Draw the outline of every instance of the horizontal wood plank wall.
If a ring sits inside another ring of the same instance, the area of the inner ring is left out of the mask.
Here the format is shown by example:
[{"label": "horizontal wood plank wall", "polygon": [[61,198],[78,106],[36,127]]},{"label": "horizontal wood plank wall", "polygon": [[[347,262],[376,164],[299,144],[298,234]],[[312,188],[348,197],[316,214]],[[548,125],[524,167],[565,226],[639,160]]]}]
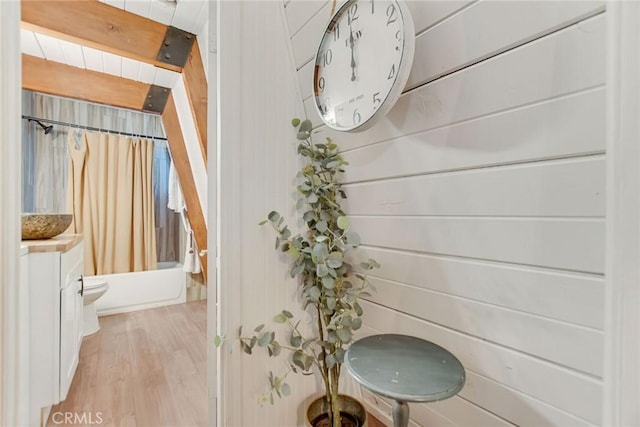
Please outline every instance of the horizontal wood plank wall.
[{"label": "horizontal wood plank wall", "polygon": [[[524,425],[599,426],[601,418],[603,344],[605,171],[605,23],[603,2],[408,1],[416,27],[416,56],[404,94],[385,119],[364,133],[344,134],[321,127],[311,98],[312,59],[324,26],[329,18],[331,1],[291,1],[285,8],[305,112],[318,127],[319,137],[330,137],[341,146],[350,165],[344,177],[349,198],[344,205],[364,243],[364,251],[382,264],[371,279],[378,291],[363,304],[366,317],[362,335],[397,332],[418,336],[441,344],[459,357],[467,371],[467,383],[459,396],[442,402],[412,405],[412,417],[417,425]],[[391,402],[364,391],[364,399],[374,413],[389,418]]]}]

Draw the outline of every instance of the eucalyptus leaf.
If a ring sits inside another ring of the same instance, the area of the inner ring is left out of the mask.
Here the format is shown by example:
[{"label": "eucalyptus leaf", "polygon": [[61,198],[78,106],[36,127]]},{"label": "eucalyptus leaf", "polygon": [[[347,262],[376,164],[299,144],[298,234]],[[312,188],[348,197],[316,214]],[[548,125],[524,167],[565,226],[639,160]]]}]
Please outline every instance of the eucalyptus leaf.
[{"label": "eucalyptus leaf", "polygon": [[327,222],[322,220],[316,223],[316,230],[317,230],[321,233],[323,233],[327,231]]},{"label": "eucalyptus leaf", "polygon": [[310,356],[306,356],[304,360],[304,370],[307,371],[312,367],[314,360],[314,358]]},{"label": "eucalyptus leaf", "polygon": [[345,236],[348,244],[354,246],[358,246],[361,244],[361,240],[359,234],[355,232],[349,231]]},{"label": "eucalyptus leaf", "polygon": [[341,267],[343,262],[343,258],[341,253],[339,252],[331,252],[326,258],[326,262],[328,266],[335,269]]},{"label": "eucalyptus leaf", "polygon": [[254,330],[257,334],[258,333],[263,329],[265,325],[263,324],[258,325]]},{"label": "eucalyptus leaf", "polygon": [[300,119],[296,118],[293,118],[291,122],[292,126],[294,127],[298,127],[300,124]]},{"label": "eucalyptus leaf", "polygon": [[252,355],[252,350],[250,346],[243,341],[241,341],[241,347],[244,352],[250,355],[251,353]]},{"label": "eucalyptus leaf", "polygon": [[300,350],[296,350],[292,355],[292,359],[291,359],[293,364],[303,370],[305,370],[304,360],[305,358],[303,352]]},{"label": "eucalyptus leaf", "polygon": [[299,131],[306,132],[308,132],[312,130],[313,126],[311,121],[307,119],[307,120],[302,121],[299,127]]},{"label": "eucalyptus leaf", "polygon": [[318,301],[320,297],[321,293],[321,292],[318,288],[314,286],[315,287],[311,287],[308,292],[309,298],[314,301]]},{"label": "eucalyptus leaf", "polygon": [[257,343],[259,347],[264,347],[271,343],[272,342],[274,337],[274,333],[272,332],[273,333],[266,332],[268,333],[265,333],[259,338]]},{"label": "eucalyptus leaf", "polygon": [[363,312],[363,311],[360,305],[356,302],[354,304],[354,309],[356,312],[357,316],[362,316]]},{"label": "eucalyptus leaf", "polygon": [[301,336],[299,335],[292,335],[290,338],[290,345],[293,347],[300,347],[302,343],[303,340]]},{"label": "eucalyptus leaf", "polygon": [[281,232],[281,237],[284,239],[289,239],[290,235],[291,237],[291,231],[287,228],[289,227],[285,227]]},{"label": "eucalyptus leaf", "polygon": [[312,255],[314,262],[319,263],[324,262],[324,259],[328,256],[329,252],[326,244],[322,242],[315,245],[312,250]]},{"label": "eucalyptus leaf", "polygon": [[340,323],[344,326],[344,327],[349,328],[352,326],[353,318],[349,315],[347,315],[342,318]]},{"label": "eucalyptus leaf", "polygon": [[281,391],[284,396],[289,396],[291,393],[291,388],[289,384],[287,383],[283,383],[281,386]]},{"label": "eucalyptus leaf", "polygon": [[335,280],[334,278],[329,276],[326,276],[322,278],[322,284],[324,288],[329,289],[334,289],[335,285]]},{"label": "eucalyptus leaf", "polygon": [[280,313],[275,316],[274,316],[273,320],[277,323],[285,323],[287,320],[287,316],[281,313]]},{"label": "eucalyptus leaf", "polygon": [[281,352],[281,347],[279,343],[275,341],[274,341],[270,347],[271,351],[273,357],[277,357]]},{"label": "eucalyptus leaf", "polygon": [[268,215],[268,220],[272,222],[277,222],[279,221],[281,217],[279,213],[276,211],[271,211]]},{"label": "eucalyptus leaf", "polygon": [[329,271],[326,265],[324,264],[317,264],[316,275],[321,278],[325,276],[329,273]]},{"label": "eucalyptus leaf", "polygon": [[352,335],[350,331],[346,328],[341,328],[336,331],[336,333],[338,337],[343,343],[347,343],[351,341]]},{"label": "eucalyptus leaf", "polygon": [[353,320],[351,327],[352,330],[357,330],[361,328],[362,324],[362,319],[358,317],[354,319]]},{"label": "eucalyptus leaf", "polygon": [[295,260],[299,258],[300,256],[300,252],[296,247],[292,246],[290,246],[286,252],[288,256]]},{"label": "eucalyptus leaf", "polygon": [[345,230],[349,228],[349,221],[347,217],[345,216],[341,216],[337,218],[337,225],[340,229]]}]

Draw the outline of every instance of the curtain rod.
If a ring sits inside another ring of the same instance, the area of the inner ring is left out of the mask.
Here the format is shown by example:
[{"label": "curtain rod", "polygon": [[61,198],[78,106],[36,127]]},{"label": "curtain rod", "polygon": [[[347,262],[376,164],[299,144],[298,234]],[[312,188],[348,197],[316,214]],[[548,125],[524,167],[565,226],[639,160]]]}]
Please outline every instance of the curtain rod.
[{"label": "curtain rod", "polygon": [[38,118],[31,116],[22,115],[22,119],[35,120],[57,125],[66,126],[88,130],[93,131],[104,132],[109,133],[113,133],[126,136],[131,136],[150,139],[160,140],[167,141],[167,138],[163,137],[159,137],[143,135],[111,130],[104,129],[81,125],[75,124],[52,120],[48,119]]}]

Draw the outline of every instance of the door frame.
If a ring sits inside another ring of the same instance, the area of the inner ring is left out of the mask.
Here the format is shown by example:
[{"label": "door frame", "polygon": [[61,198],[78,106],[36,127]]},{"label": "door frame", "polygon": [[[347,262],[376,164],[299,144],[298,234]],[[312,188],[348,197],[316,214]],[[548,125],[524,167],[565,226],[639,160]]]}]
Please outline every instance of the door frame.
[{"label": "door frame", "polygon": [[20,17],[20,1],[0,1],[0,50],[3,56],[0,66],[0,234],[2,241],[0,247],[0,425],[28,425],[29,421],[29,324],[28,286],[20,286],[21,196],[21,70]]}]

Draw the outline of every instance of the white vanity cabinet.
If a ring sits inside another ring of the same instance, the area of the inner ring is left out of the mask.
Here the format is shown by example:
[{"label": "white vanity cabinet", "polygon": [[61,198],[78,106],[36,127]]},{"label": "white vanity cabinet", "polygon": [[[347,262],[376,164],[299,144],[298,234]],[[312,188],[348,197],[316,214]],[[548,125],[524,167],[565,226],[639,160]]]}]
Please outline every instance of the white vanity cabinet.
[{"label": "white vanity cabinet", "polygon": [[[30,425],[37,426],[46,421],[50,407],[66,398],[79,361],[79,352],[82,339],[83,291],[82,273],[83,269],[83,246],[80,236],[59,236],[56,241],[22,242],[30,246],[29,261],[30,328]],[[47,242],[52,246],[46,246]]]},{"label": "white vanity cabinet", "polygon": [[83,292],[84,288],[82,275],[83,269],[82,244],[75,246],[76,253],[73,250],[66,254],[61,254],[60,297],[60,374],[59,401],[65,400],[78,364],[80,347],[82,342],[83,300]]}]

